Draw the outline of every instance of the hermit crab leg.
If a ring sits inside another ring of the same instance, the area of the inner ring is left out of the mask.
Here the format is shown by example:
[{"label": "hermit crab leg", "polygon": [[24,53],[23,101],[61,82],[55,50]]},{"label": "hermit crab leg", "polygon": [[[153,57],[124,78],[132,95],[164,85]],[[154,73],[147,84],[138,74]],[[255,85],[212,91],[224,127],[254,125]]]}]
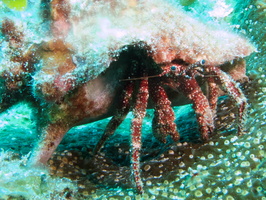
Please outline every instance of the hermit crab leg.
[{"label": "hermit crab leg", "polygon": [[210,107],[209,102],[207,98],[203,93],[195,78],[191,77],[189,78],[182,76],[179,77],[179,82],[180,84],[179,89],[192,101],[195,112],[197,116],[197,118],[200,128],[201,135],[203,140],[208,140],[209,138],[209,134],[213,132],[214,128],[214,120],[213,113]]},{"label": "hermit crab leg", "polygon": [[117,128],[123,121],[127,115],[130,110],[130,100],[131,102],[134,86],[134,85],[133,81],[129,81],[131,82],[127,84],[125,89],[123,92],[121,103],[118,105],[120,105],[116,112],[116,113],[109,122],[106,128],[104,133],[99,141],[96,146],[94,150],[94,154],[96,154],[100,151],[104,144],[107,139],[114,133]]},{"label": "hermit crab leg", "polygon": [[135,104],[133,110],[133,114],[134,118],[132,120],[131,128],[132,133],[131,137],[132,143],[132,151],[131,164],[135,181],[136,185],[137,188],[140,193],[143,193],[143,185],[140,174],[140,159],[141,139],[141,131],[143,118],[145,117],[149,94],[148,89],[148,80],[147,78],[140,81],[140,85]]},{"label": "hermit crab leg", "polygon": [[207,82],[208,86],[207,91],[207,98],[208,96],[210,106],[213,111],[214,116],[216,115],[217,103],[219,95],[218,91],[219,93],[218,87],[214,79],[214,77],[207,77]]},{"label": "hermit crab leg", "polygon": [[213,132],[214,128],[214,118],[213,113],[208,100],[206,96],[204,95],[193,74],[193,70],[185,66],[174,64],[171,65],[167,65],[163,67],[164,72],[163,76],[167,78],[168,82],[167,85],[173,89],[181,92],[191,100],[196,114],[200,129],[201,136],[203,140],[209,140],[209,134]]},{"label": "hermit crab leg", "polygon": [[174,121],[175,117],[171,104],[163,87],[161,86],[156,82],[150,80],[149,83],[150,87],[148,88],[152,88],[149,92],[153,101],[155,105],[154,111],[153,126],[153,132],[156,138],[163,142],[164,144],[166,141],[166,137],[167,135],[171,135],[174,141],[178,141],[180,136],[178,134],[176,125]]},{"label": "hermit crab leg", "polygon": [[239,108],[238,109],[238,123],[239,121],[238,128],[238,133],[240,134],[244,133],[243,127],[244,127],[245,116],[247,105],[247,100],[240,88],[238,86],[236,82],[228,75],[224,72],[218,67],[212,66],[208,66],[209,73],[212,75],[214,75],[214,79],[217,84],[222,86],[222,89],[230,96],[235,100]]},{"label": "hermit crab leg", "polygon": [[[214,117],[216,114],[217,102],[219,95],[219,90],[217,85],[213,76],[204,76],[205,65],[204,65],[206,61],[205,60],[201,60],[201,61],[195,63],[188,66],[188,67],[185,71],[191,74],[198,75],[202,77],[206,77],[207,81],[207,88],[206,95],[209,101],[210,107],[213,111]],[[193,77],[195,77],[194,75]]]}]

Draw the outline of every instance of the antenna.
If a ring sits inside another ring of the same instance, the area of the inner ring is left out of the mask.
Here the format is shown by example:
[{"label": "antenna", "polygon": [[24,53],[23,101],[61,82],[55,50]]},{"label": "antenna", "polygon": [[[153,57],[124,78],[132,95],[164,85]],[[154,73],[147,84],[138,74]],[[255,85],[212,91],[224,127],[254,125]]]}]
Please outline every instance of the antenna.
[{"label": "antenna", "polygon": [[126,81],[137,80],[141,80],[149,78],[161,77],[163,75],[159,74],[157,75],[142,77],[134,78],[124,79],[118,80],[121,81]]}]

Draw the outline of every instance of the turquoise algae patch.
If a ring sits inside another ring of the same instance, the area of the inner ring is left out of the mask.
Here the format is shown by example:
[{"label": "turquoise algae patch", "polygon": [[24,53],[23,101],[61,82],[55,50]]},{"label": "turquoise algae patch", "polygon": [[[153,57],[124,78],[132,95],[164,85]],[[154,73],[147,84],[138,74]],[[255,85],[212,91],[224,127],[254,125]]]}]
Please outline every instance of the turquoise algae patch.
[{"label": "turquoise algae patch", "polygon": [[48,171],[43,169],[33,168],[28,168],[26,165],[28,157],[29,156],[25,156],[19,159],[18,155],[11,152],[6,151],[0,151],[0,169],[1,167],[0,176],[0,199],[34,199],[38,200],[49,199],[66,199],[69,190],[73,193],[75,193],[77,187],[73,182],[67,179],[61,178],[51,178]]},{"label": "turquoise algae patch", "polygon": [[[0,114],[0,127],[1,137],[6,139],[0,141],[1,147],[4,151],[10,150],[10,143],[11,141],[13,145],[12,150],[18,153],[23,155],[29,153],[32,149],[37,138],[36,135],[36,125],[35,121],[32,120],[33,115],[31,107],[26,103],[22,102],[14,106],[6,112]],[[28,142],[31,141],[31,143]]]}]

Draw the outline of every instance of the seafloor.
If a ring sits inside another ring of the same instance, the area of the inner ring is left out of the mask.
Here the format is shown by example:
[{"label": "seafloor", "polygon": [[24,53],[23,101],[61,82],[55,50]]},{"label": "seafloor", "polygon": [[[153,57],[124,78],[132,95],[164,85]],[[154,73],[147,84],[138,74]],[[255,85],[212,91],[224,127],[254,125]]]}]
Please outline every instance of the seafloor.
[{"label": "seafloor", "polygon": [[215,6],[231,5],[223,9],[234,9],[225,19],[232,25],[239,25],[237,29],[256,45],[257,51],[247,58],[247,71],[250,81],[242,86],[249,104],[246,127],[247,133],[239,137],[236,133],[234,119],[235,105],[226,97],[222,97],[219,101],[218,117],[216,122],[217,132],[208,143],[202,144],[198,141],[197,124],[193,110],[190,105],[175,108],[176,120],[181,136],[181,142],[175,143],[170,141],[166,144],[159,143],[152,135],[151,131],[152,111],[148,111],[144,123],[143,134],[142,167],[145,193],[141,196],[136,194],[130,172],[129,162],[130,118],[130,114],[105,146],[100,155],[92,158],[92,150],[104,130],[109,119],[73,128],[66,135],[53,157],[49,162],[50,170],[28,168],[25,163],[38,138],[35,122],[31,120],[31,107],[25,101],[14,106],[0,115],[0,199],[128,199],[223,199],[230,200],[247,199],[266,200],[266,81],[265,38],[266,5],[264,1],[255,0],[241,1],[215,1],[197,1],[185,7],[188,12],[192,10],[202,15],[205,12],[215,10]]}]

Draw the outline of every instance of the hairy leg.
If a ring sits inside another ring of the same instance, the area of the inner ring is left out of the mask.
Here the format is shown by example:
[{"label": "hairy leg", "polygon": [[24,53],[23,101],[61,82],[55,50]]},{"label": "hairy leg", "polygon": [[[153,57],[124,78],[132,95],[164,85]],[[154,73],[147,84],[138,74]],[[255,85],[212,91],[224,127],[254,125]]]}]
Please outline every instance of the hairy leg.
[{"label": "hairy leg", "polygon": [[156,138],[163,142],[164,144],[166,141],[166,136],[170,134],[174,141],[180,140],[179,139],[179,133],[177,132],[177,128],[175,122],[174,123],[175,117],[171,104],[163,87],[159,85],[159,84],[152,81],[150,81],[149,88],[149,92],[152,99],[155,105],[154,111],[153,126],[153,132]]},{"label": "hairy leg", "polygon": [[141,131],[143,118],[145,117],[149,94],[148,91],[148,81],[149,80],[145,79],[140,81],[140,87],[137,95],[136,102],[133,109],[133,114],[134,118],[133,118],[131,126],[132,132],[131,141],[132,139],[132,153],[131,164],[135,181],[136,185],[137,188],[140,193],[143,193],[143,185],[140,174],[140,160],[141,140]]},{"label": "hairy leg", "polygon": [[207,68],[210,70],[210,74],[214,75],[215,78],[214,79],[217,84],[217,85],[221,85],[221,87],[223,90],[225,92],[231,97],[234,99],[238,107],[238,132],[239,134],[243,134],[244,133],[244,129],[245,117],[247,106],[247,100],[242,91],[239,87],[238,85],[229,75],[222,71],[219,67],[211,66]]},{"label": "hairy leg", "polygon": [[200,130],[201,136],[203,140],[207,140],[209,139],[209,135],[213,132],[214,128],[214,118],[213,113],[208,100],[206,96],[203,93],[195,78],[192,77],[180,76],[177,80],[180,84],[178,88],[175,88],[179,90],[192,101],[193,105],[197,118],[200,128]]},{"label": "hairy leg", "polygon": [[97,154],[101,149],[108,138],[114,133],[117,128],[123,121],[127,115],[130,110],[130,108],[134,86],[134,82],[130,82],[129,85],[128,83],[123,91],[121,101],[115,115],[112,118],[109,122],[106,128],[104,133],[99,141],[96,146],[94,150],[94,154]]}]

